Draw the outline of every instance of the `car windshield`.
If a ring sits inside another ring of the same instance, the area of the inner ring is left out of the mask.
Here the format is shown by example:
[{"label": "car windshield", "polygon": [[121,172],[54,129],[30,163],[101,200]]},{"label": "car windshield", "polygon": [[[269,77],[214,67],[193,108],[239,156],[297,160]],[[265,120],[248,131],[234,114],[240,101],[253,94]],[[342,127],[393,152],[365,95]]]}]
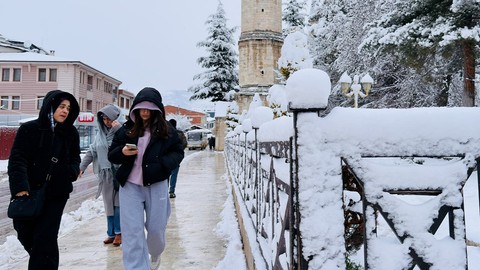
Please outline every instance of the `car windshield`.
[{"label": "car windshield", "polygon": [[201,140],[202,136],[200,135],[203,135],[199,132],[195,132],[191,133],[188,133],[188,140]]}]

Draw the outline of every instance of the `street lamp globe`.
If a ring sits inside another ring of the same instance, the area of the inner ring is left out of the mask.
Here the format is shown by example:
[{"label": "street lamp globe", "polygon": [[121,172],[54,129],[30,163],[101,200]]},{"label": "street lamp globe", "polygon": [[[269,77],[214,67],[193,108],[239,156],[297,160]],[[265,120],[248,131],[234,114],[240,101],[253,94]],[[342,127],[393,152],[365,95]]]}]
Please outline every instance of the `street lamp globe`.
[{"label": "street lamp globe", "polygon": [[361,80],[360,81],[362,85],[363,90],[365,91],[365,95],[368,96],[370,90],[374,82],[372,77],[367,73],[361,78]]},{"label": "street lamp globe", "polygon": [[349,76],[347,72],[344,72],[341,76],[339,81],[341,86],[342,93],[345,95],[347,94],[349,89],[350,89],[350,84],[351,86],[352,80],[350,76]]}]

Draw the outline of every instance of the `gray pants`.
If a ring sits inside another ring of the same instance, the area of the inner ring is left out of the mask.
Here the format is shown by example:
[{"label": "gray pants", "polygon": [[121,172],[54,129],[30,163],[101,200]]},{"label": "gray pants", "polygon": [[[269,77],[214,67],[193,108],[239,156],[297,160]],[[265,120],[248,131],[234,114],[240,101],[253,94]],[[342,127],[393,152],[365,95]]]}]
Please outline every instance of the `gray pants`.
[{"label": "gray pants", "polygon": [[[166,243],[166,227],[171,210],[168,195],[168,181],[162,181],[147,187],[141,186],[127,182],[124,187],[120,187],[120,211],[121,217],[122,239],[123,263],[126,270],[145,270],[149,269],[150,263],[149,254],[152,256],[159,256],[164,251]],[[145,237],[145,230],[148,235]]]}]

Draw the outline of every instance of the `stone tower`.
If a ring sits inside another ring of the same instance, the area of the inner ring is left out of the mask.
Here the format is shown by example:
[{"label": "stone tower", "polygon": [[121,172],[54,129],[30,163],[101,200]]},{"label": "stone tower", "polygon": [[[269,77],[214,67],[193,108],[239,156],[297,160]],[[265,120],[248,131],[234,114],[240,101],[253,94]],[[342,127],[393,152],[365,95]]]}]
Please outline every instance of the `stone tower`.
[{"label": "stone tower", "polygon": [[239,46],[239,80],[240,90],[236,97],[239,108],[240,115],[243,110],[247,110],[250,103],[255,93],[259,93],[264,101],[270,87],[277,82],[275,71],[277,68],[283,42],[282,31],[282,0],[242,0],[241,15],[241,33],[238,44]]}]

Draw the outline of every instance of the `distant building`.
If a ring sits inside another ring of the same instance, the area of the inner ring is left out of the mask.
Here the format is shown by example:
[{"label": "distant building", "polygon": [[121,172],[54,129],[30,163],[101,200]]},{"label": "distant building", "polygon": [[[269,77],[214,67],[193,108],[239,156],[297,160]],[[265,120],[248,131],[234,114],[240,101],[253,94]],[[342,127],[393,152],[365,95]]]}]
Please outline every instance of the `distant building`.
[{"label": "distant building", "polygon": [[0,81],[0,117],[4,116],[0,124],[11,124],[11,121],[5,122],[5,116],[9,116],[9,120],[18,120],[24,118],[38,115],[41,106],[45,95],[49,90],[59,89],[73,94],[78,101],[82,112],[90,112],[95,114],[101,108],[107,104],[114,102],[114,93],[122,82],[90,66],[79,61],[61,58],[50,55],[28,52],[23,53],[0,53],[0,70],[1,74]]},{"label": "distant building", "polygon": [[122,100],[123,104],[122,108],[129,108],[134,95],[126,91],[118,89],[122,82],[115,78],[80,61],[73,59],[62,58],[55,56],[53,51],[49,52],[33,44],[25,42],[8,40],[0,35],[0,126],[18,126],[21,121],[37,117],[46,93],[52,90],[59,89],[70,93],[78,100],[80,107],[80,115],[75,124],[79,131],[81,138],[81,147],[87,147],[91,142],[95,134],[96,123],[95,118],[99,109],[118,100]]},{"label": "distant building", "polygon": [[118,90],[114,92],[115,98],[115,104],[120,107],[125,116],[128,115],[130,109],[132,104],[135,97],[135,95],[127,90],[119,89]]},{"label": "distant building", "polygon": [[206,113],[194,111],[170,105],[165,105],[165,110],[167,115],[171,114],[178,115],[186,116],[190,121],[192,125],[196,125],[201,127],[203,128],[207,128],[207,115]]},{"label": "distant building", "polygon": [[47,55],[54,55],[54,51],[47,51],[40,47],[36,46],[36,45],[29,42],[10,40],[4,37],[0,34],[0,53],[11,53],[32,52]]}]

